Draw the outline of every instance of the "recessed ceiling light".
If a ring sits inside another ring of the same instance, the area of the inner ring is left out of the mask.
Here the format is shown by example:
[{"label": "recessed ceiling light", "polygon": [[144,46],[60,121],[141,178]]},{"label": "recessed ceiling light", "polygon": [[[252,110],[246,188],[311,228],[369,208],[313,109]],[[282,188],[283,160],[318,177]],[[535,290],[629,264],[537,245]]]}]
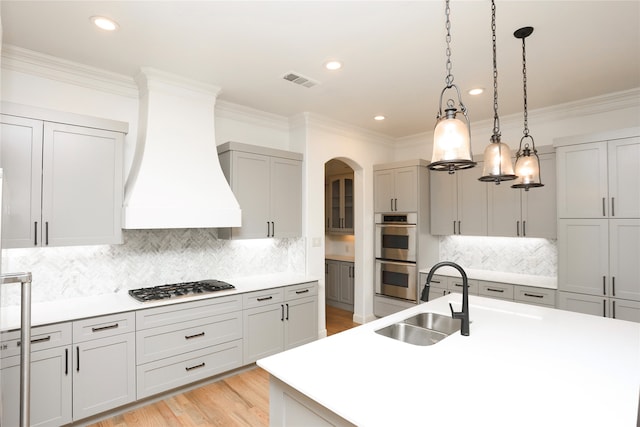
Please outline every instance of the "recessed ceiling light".
[{"label": "recessed ceiling light", "polygon": [[472,88],[474,89],[470,89],[468,92],[469,95],[479,95],[483,93],[484,92],[484,88]]},{"label": "recessed ceiling light", "polygon": [[325,63],[325,68],[332,71],[342,68],[342,64],[340,61],[334,60],[330,60]]},{"label": "recessed ceiling light", "polygon": [[102,30],[109,31],[114,31],[118,29],[119,25],[114,21],[108,18],[101,16],[92,16],[90,19],[92,23]]},{"label": "recessed ceiling light", "polygon": [[385,120],[386,117],[383,115],[376,115],[375,117],[374,115],[374,120],[378,121],[382,121]]}]

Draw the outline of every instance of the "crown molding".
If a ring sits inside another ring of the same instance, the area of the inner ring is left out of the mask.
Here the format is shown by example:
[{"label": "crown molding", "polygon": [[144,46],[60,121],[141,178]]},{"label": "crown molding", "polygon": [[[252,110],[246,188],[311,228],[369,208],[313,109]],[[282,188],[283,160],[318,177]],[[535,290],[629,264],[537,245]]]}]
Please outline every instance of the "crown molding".
[{"label": "crown molding", "polygon": [[305,120],[303,122],[299,116],[294,116],[290,123],[292,127],[306,124],[308,128],[321,130],[329,132],[349,138],[356,139],[364,139],[369,142],[373,142],[390,147],[394,147],[394,139],[384,134],[379,133],[331,119],[315,113],[306,112],[302,114]]},{"label": "crown molding", "polygon": [[289,123],[286,117],[266,112],[256,109],[227,101],[222,100],[218,98],[216,102],[215,112],[217,118],[221,117],[270,128],[280,131],[289,132]]},{"label": "crown molding", "polygon": [[9,70],[25,73],[52,80],[127,97],[138,98],[138,88],[133,78],[125,75],[115,73],[48,55],[6,44],[2,48],[2,68]]}]

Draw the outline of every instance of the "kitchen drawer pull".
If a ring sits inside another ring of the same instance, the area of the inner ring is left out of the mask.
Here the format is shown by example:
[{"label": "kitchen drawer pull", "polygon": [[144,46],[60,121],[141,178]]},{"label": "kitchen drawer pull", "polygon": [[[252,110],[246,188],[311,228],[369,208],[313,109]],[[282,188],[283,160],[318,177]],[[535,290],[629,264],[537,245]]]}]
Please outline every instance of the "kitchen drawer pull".
[{"label": "kitchen drawer pull", "polygon": [[199,364],[194,366],[189,367],[185,367],[185,370],[188,371],[189,371],[200,368],[205,367],[205,363],[203,362]]},{"label": "kitchen drawer pull", "polygon": [[497,289],[491,288],[487,288],[486,287],[487,291],[503,293],[504,291],[504,289]]},{"label": "kitchen drawer pull", "polygon": [[301,294],[306,293],[310,291],[309,289],[306,289],[302,290],[296,291],[296,294]]},{"label": "kitchen drawer pull", "polygon": [[92,332],[97,332],[106,330],[115,329],[119,327],[119,324],[117,323],[114,324],[101,327],[92,327]]},{"label": "kitchen drawer pull", "polygon": [[544,295],[542,295],[527,293],[525,291],[524,296],[531,297],[540,298],[544,298]]},{"label": "kitchen drawer pull", "polygon": [[205,332],[202,332],[197,334],[191,335],[186,335],[185,338],[187,340],[199,337],[201,337],[205,336]]},{"label": "kitchen drawer pull", "polygon": [[[51,340],[51,336],[47,336],[42,338],[33,339],[30,341],[32,344],[37,343],[46,342]],[[21,343],[20,341],[16,343],[18,347],[22,344]]]},{"label": "kitchen drawer pull", "polygon": [[257,301],[260,302],[273,299],[273,296],[269,296],[267,297],[261,297],[257,298]]},{"label": "kitchen drawer pull", "polygon": [[459,287],[463,287],[463,284],[458,283],[454,283],[454,286]]}]

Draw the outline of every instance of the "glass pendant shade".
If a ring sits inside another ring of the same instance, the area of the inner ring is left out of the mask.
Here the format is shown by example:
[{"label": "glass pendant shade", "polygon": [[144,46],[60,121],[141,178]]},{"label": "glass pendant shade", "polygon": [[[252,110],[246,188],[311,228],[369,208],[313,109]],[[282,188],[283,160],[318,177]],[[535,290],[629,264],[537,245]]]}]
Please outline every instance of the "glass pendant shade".
[{"label": "glass pendant shade", "polygon": [[486,148],[484,152],[484,163],[482,175],[478,180],[485,182],[496,182],[498,185],[501,181],[512,180],[516,178],[511,160],[511,152],[509,148],[505,143],[501,143],[498,138],[494,136],[491,143]]},{"label": "glass pendant shade", "polygon": [[515,172],[518,178],[511,188],[520,188],[527,191],[531,188],[541,187],[544,186],[541,182],[540,173],[540,161],[534,146],[534,150],[532,152],[527,143],[524,149],[520,149],[517,155],[515,167]]},{"label": "glass pendant shade", "polygon": [[449,170],[452,174],[455,169],[462,169],[472,167],[476,164],[472,159],[469,127],[464,121],[455,117],[455,110],[446,109],[446,116],[439,119],[436,124],[434,132],[434,138],[432,158],[430,169],[439,170]]}]

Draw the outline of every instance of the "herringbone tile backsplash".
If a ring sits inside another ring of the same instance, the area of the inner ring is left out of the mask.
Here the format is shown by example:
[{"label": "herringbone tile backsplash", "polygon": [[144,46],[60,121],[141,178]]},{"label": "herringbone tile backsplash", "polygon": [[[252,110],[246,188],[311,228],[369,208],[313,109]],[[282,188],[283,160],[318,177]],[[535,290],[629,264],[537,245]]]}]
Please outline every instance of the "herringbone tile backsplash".
[{"label": "herringbone tile backsplash", "polygon": [[[33,276],[32,289],[32,299],[33,303],[110,293],[117,291],[184,281],[207,279],[231,279],[235,277],[284,272],[305,274],[305,246],[303,238],[290,239],[228,240],[218,239],[216,229],[174,229],[170,230],[124,230],[124,245],[115,245],[2,250],[2,272],[31,271]],[[3,288],[1,305],[5,306],[19,304],[19,286],[10,286]]]}]

